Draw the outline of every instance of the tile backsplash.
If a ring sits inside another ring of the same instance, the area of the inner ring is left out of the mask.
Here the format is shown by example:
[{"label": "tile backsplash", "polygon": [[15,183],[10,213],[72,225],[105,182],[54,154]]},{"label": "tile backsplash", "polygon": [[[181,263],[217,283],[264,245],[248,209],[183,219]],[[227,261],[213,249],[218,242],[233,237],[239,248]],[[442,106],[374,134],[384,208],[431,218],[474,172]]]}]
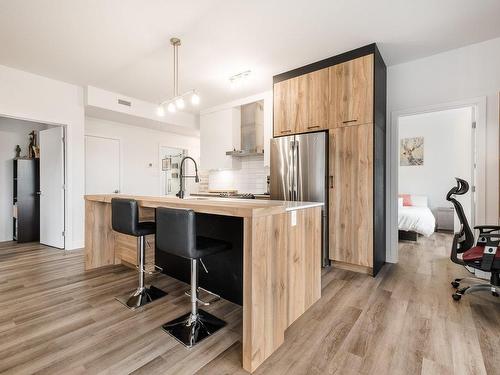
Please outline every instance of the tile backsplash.
[{"label": "tile backsplash", "polygon": [[247,157],[241,159],[241,168],[236,170],[225,170],[205,172],[200,177],[199,191],[220,190],[236,190],[241,193],[250,193],[261,194],[267,192],[267,175],[269,175],[269,167],[264,166],[263,158],[259,156]]}]

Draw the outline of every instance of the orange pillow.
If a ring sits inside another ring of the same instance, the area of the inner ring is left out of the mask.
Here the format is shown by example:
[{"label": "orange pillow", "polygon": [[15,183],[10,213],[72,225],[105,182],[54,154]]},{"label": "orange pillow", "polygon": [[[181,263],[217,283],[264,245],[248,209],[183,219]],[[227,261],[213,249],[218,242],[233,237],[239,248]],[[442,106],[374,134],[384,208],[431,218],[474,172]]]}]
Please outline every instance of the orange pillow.
[{"label": "orange pillow", "polygon": [[412,206],[411,195],[409,194],[399,194],[399,197],[402,198],[403,198],[403,206]]}]

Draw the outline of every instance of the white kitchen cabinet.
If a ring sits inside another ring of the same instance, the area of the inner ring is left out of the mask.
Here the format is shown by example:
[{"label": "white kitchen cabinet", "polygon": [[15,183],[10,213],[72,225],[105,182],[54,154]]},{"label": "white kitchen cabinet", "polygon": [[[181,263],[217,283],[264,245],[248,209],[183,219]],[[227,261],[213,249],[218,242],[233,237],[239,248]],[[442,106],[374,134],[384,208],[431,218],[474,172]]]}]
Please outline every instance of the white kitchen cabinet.
[{"label": "white kitchen cabinet", "polygon": [[205,171],[217,169],[236,169],[240,167],[240,161],[236,158],[226,155],[226,152],[235,149],[240,149],[241,143],[241,113],[240,106],[221,110],[203,114],[200,117],[200,169]]}]

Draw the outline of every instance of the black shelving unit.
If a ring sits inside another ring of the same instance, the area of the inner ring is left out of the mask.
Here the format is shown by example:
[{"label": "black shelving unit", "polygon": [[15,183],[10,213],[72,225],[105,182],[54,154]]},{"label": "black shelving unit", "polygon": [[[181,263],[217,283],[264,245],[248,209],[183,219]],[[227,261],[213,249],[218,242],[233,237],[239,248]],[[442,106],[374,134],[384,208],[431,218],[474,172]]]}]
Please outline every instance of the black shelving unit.
[{"label": "black shelving unit", "polygon": [[20,242],[28,242],[39,241],[40,211],[39,192],[40,194],[39,159],[17,158],[13,160],[13,200],[14,210],[18,212],[13,218],[13,240]]}]

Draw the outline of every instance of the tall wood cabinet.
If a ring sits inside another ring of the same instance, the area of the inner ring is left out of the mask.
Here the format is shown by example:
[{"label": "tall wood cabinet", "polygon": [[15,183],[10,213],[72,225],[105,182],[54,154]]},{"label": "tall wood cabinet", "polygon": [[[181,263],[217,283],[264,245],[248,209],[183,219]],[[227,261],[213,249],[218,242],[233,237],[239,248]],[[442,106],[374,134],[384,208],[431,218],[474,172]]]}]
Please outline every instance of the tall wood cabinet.
[{"label": "tall wood cabinet", "polygon": [[330,259],[339,262],[369,268],[373,267],[373,217],[372,213],[373,201],[373,128],[370,123],[357,126],[349,126],[332,129],[329,134],[329,169],[330,173],[329,200],[329,218],[330,238],[329,249]]},{"label": "tall wood cabinet", "polygon": [[274,77],[274,137],[314,131],[327,131],[329,140],[328,161],[328,228],[329,257],[334,266],[375,275],[385,262],[386,244],[386,180],[386,67],[375,43],[279,75]]}]

